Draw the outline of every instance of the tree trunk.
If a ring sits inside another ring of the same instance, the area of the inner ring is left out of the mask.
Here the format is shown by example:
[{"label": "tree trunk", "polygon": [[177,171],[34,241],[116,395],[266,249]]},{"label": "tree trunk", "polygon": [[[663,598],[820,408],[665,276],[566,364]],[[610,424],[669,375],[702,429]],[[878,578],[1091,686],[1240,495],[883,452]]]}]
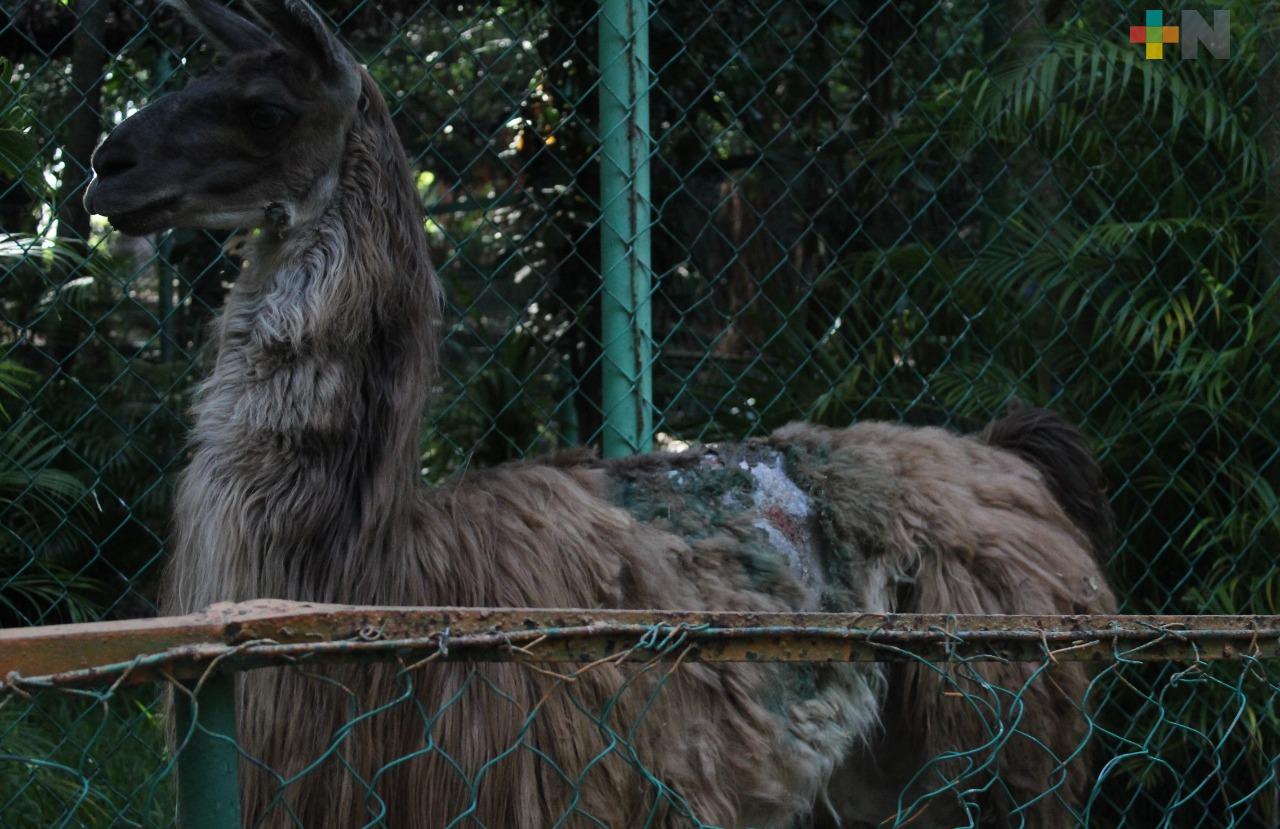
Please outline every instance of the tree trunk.
[{"label": "tree trunk", "polygon": [[[1029,206],[1048,220],[1056,219],[1064,207],[1065,198],[1053,172],[1052,160],[1045,157],[1032,140],[1025,145],[1016,149],[1012,158],[1012,166],[1016,188],[1014,210],[1024,210]],[[1047,22],[1046,0],[1006,0],[1006,6],[1011,57],[1021,65],[1033,67],[1038,63],[1041,47],[1028,39],[1028,35],[1044,28]],[[1052,118],[1046,113],[1042,123],[1035,126],[1045,130]],[[1035,83],[1039,72],[1027,71],[1028,83]]]},{"label": "tree trunk", "polygon": [[0,175],[0,233],[34,233],[36,229],[36,202],[31,192],[21,181]]},{"label": "tree trunk", "polygon": [[[90,159],[101,133],[100,97],[104,70],[109,56],[103,44],[109,4],[108,0],[79,0],[76,7],[79,24],[75,31],[71,65],[71,90],[73,108],[66,120],[61,145],[62,174],[56,205],[58,220],[58,237],[63,244],[81,255],[87,254],[90,229],[90,216],[83,204],[83,192],[91,176]],[[65,319],[51,331],[47,352],[61,369],[73,355],[77,345],[70,319]],[[76,276],[79,269],[55,266],[54,281],[62,283]]]},{"label": "tree trunk", "polygon": [[102,78],[108,55],[101,42],[105,32],[108,7],[108,0],[79,0],[77,7],[79,22],[75,35],[71,67],[71,95],[79,100],[68,119],[61,147],[64,167],[58,197],[59,237],[86,243],[89,235],[89,215],[83,205],[83,190],[90,178],[90,157],[100,137],[101,122],[100,103]]},{"label": "tree trunk", "polygon": [[[863,140],[880,138],[888,130],[898,106],[897,86],[894,60],[899,51],[912,39],[913,30],[902,17],[898,6],[878,0],[863,0],[858,9],[858,17],[865,27],[861,40],[861,80],[865,95],[858,109],[861,120]],[[872,249],[885,249],[893,246],[901,235],[900,214],[885,186],[869,165],[862,165],[857,174],[850,177],[849,203],[864,205],[859,222]]]},{"label": "tree trunk", "polygon": [[863,0],[859,10],[859,15],[865,26],[864,41],[861,45],[862,59],[862,73],[867,105],[865,112],[867,134],[874,136],[880,134],[893,108],[895,74],[892,63],[903,38],[897,9],[882,0]]}]

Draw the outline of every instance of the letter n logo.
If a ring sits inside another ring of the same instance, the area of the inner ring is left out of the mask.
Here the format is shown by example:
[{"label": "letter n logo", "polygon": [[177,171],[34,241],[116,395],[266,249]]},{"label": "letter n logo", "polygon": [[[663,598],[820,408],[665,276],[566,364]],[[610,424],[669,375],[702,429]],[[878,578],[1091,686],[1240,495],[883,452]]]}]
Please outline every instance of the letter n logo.
[{"label": "letter n logo", "polygon": [[1198,58],[1198,47],[1203,46],[1215,59],[1227,59],[1230,55],[1230,23],[1229,12],[1225,10],[1213,11],[1213,27],[1209,26],[1198,11],[1184,10],[1181,16],[1181,57],[1194,59]]}]

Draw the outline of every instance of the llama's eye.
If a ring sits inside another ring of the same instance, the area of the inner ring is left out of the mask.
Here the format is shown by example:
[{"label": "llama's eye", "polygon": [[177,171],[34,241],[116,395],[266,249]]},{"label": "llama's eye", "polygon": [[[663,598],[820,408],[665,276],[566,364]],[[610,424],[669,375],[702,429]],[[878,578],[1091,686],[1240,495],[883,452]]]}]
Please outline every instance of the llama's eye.
[{"label": "llama's eye", "polygon": [[289,112],[283,108],[267,104],[254,105],[249,111],[248,119],[251,126],[259,130],[273,130],[283,125],[289,117]]}]

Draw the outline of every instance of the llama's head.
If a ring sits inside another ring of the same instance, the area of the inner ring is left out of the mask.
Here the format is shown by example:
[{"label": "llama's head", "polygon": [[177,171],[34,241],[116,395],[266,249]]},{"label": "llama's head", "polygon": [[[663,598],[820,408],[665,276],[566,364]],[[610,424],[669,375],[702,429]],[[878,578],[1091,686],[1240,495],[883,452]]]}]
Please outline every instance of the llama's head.
[{"label": "llama's head", "polygon": [[217,229],[291,226],[314,218],[333,197],[347,135],[361,101],[361,70],[349,52],[332,36],[322,18],[302,0],[243,0],[253,20],[223,7],[221,0],[171,0],[226,57],[219,69],[190,83],[184,90],[161,97],[119,124],[92,156],[94,177],[84,197],[88,211],[106,216],[117,229],[136,235],[178,226]]}]

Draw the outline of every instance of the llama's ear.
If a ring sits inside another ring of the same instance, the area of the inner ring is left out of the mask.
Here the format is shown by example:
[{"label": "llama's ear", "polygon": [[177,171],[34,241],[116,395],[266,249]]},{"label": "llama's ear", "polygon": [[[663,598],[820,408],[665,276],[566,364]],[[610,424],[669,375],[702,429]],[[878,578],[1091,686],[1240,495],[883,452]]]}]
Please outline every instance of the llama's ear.
[{"label": "llama's ear", "polygon": [[324,17],[304,0],[247,0],[248,9],[263,23],[278,34],[284,42],[316,61],[329,80],[346,81],[353,76],[355,64],[353,59],[345,48],[332,33]]},{"label": "llama's ear", "polygon": [[220,49],[230,52],[255,51],[270,46],[272,42],[270,36],[262,29],[246,18],[222,5],[218,0],[163,0],[177,9]]}]

